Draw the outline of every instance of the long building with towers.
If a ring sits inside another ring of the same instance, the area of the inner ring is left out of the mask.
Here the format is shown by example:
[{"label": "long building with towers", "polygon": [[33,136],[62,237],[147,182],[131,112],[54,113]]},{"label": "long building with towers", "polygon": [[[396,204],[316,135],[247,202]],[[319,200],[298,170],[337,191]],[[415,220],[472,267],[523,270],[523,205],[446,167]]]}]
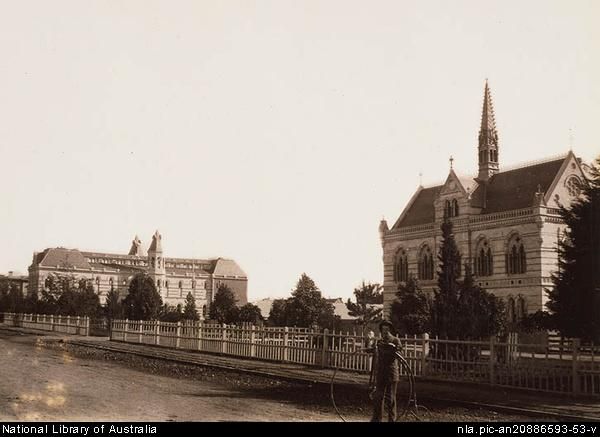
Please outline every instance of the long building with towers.
[{"label": "long building with towers", "polygon": [[580,185],[585,182],[585,167],[571,150],[561,156],[510,168],[501,168],[500,145],[490,89],[486,80],[480,129],[478,137],[478,172],[472,176],[459,175],[453,169],[451,159],[449,172],[443,184],[427,187],[419,186],[398,218],[390,229],[385,219],[381,221],[379,229],[383,250],[384,292],[384,307],[387,314],[399,285],[413,275],[419,279],[424,290],[431,292],[437,285],[438,254],[441,241],[441,224],[445,215],[453,222],[455,238],[464,263],[469,263],[479,285],[507,302],[509,320],[515,321],[527,314],[543,309],[547,299],[545,289],[552,286],[551,275],[558,267],[557,242],[562,237],[565,226],[559,215],[558,205],[567,205],[580,194]]},{"label": "long building with towers", "polygon": [[48,248],[41,252],[34,253],[32,263],[29,269],[29,292],[40,292],[46,285],[49,274],[73,274],[77,279],[84,278],[91,281],[100,297],[101,304],[105,302],[108,292],[113,289],[118,290],[121,297],[126,296],[130,280],[138,273],[146,273],[153,278],[164,303],[174,306],[185,303],[186,296],[191,292],[195,299],[200,315],[206,317],[214,294],[221,283],[226,284],[235,294],[238,306],[247,303],[247,275],[234,260],[222,258],[205,259],[175,258],[164,257],[161,235],[157,230],[147,251],[143,249],[141,240],[135,236],[128,254],[115,254],[81,251],[77,249],[55,248]]}]

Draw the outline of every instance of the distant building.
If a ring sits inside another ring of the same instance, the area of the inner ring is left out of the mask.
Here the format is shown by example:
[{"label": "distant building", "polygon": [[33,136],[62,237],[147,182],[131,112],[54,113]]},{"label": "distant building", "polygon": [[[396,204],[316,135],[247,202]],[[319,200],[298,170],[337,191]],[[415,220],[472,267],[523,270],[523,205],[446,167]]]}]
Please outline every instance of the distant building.
[{"label": "distant building", "polygon": [[[338,330],[351,332],[356,331],[358,334],[361,329],[360,325],[356,324],[357,317],[349,315],[348,310],[344,301],[342,298],[331,298],[326,300],[334,306],[334,314],[340,318],[340,320],[336,325],[335,329]],[[267,298],[252,302],[259,308],[264,319],[268,321],[268,319],[273,302],[278,299]],[[374,323],[368,326],[368,329],[376,330],[378,324]],[[372,307],[377,308],[383,308],[383,304],[373,304]]]},{"label": "distant building", "polygon": [[509,320],[515,321],[528,313],[543,309],[547,299],[545,289],[552,287],[551,274],[557,270],[557,246],[565,231],[565,226],[559,214],[559,205],[567,205],[580,195],[580,188],[586,177],[581,162],[571,150],[563,156],[536,162],[510,169],[502,169],[500,163],[499,142],[490,90],[486,81],[477,151],[478,163],[478,175],[469,177],[456,174],[450,160],[450,170],[443,184],[429,187],[420,185],[390,230],[384,219],[379,228],[383,248],[384,302],[387,314],[399,285],[406,282],[410,274],[416,276],[425,291],[432,292],[437,286],[438,253],[441,243],[440,226],[445,216],[452,221],[454,236],[462,257],[462,263],[470,266],[477,284],[507,302]]},{"label": "distant building", "polygon": [[88,279],[94,286],[100,297],[101,303],[105,302],[107,293],[114,289],[123,297],[127,294],[130,280],[138,273],[147,273],[154,281],[164,303],[171,305],[184,304],[187,296],[190,291],[196,300],[196,305],[201,315],[206,316],[213,296],[220,284],[225,284],[234,292],[239,306],[247,303],[247,276],[235,261],[223,258],[209,259],[171,258],[163,257],[162,236],[156,230],[148,251],[144,253],[140,239],[136,236],[127,255],[80,251],[76,249],[49,248],[39,253],[34,253],[32,263],[29,269],[30,292],[39,292],[45,287],[47,278],[51,273],[60,274],[72,274],[76,277]]},{"label": "distant building", "polygon": [[14,287],[16,286],[19,291],[25,296],[27,295],[28,291],[28,286],[29,280],[28,276],[18,275],[14,274],[14,272],[10,271],[5,275],[0,275],[0,282],[7,282],[10,286]]}]

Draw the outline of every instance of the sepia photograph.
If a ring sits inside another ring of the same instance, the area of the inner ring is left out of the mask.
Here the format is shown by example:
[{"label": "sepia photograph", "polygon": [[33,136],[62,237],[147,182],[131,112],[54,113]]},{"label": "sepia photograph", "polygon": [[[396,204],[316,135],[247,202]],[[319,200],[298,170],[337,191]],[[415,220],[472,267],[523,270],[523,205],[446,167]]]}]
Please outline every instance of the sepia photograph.
[{"label": "sepia photograph", "polygon": [[418,432],[425,426],[439,434],[596,433],[600,414],[600,4],[597,0],[173,0],[0,0],[0,349],[0,422],[2,436],[85,436],[182,433],[202,430],[189,423],[395,422]]}]

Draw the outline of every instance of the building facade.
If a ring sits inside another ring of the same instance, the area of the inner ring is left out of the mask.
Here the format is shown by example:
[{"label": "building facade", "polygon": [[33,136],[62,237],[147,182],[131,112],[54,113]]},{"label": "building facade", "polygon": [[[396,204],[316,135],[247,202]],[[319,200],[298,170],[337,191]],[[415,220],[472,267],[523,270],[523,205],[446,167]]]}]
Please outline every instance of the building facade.
[{"label": "building facade", "polygon": [[437,285],[438,254],[441,241],[441,223],[446,215],[453,223],[453,232],[464,264],[470,265],[477,284],[506,301],[509,319],[515,321],[524,315],[543,309],[547,299],[545,289],[552,286],[551,275],[558,267],[557,245],[565,226],[559,216],[559,205],[567,205],[580,194],[580,185],[585,182],[585,173],[581,161],[570,151],[563,156],[500,171],[499,142],[490,90],[486,81],[477,152],[479,167],[476,177],[466,177],[454,173],[451,158],[449,174],[443,184],[429,187],[419,186],[402,213],[390,229],[384,219],[379,228],[383,251],[384,285],[384,307],[387,315],[399,285],[411,275],[415,275],[425,290],[431,292]]},{"label": "building facade", "polygon": [[49,274],[74,275],[77,279],[84,278],[92,282],[103,305],[110,290],[117,290],[122,298],[127,295],[130,280],[138,273],[146,273],[153,279],[164,303],[175,306],[179,304],[184,305],[188,293],[192,293],[196,301],[196,305],[201,316],[207,317],[212,298],[220,284],[226,284],[235,294],[239,306],[247,303],[247,276],[235,261],[223,258],[209,259],[169,258],[164,256],[162,246],[162,237],[157,230],[152,239],[151,245],[145,254],[142,248],[142,243],[136,235],[133,241],[129,253],[125,255],[82,251],[76,249],[48,248],[39,253],[34,253],[32,263],[29,269],[29,291],[39,292],[44,289]]}]

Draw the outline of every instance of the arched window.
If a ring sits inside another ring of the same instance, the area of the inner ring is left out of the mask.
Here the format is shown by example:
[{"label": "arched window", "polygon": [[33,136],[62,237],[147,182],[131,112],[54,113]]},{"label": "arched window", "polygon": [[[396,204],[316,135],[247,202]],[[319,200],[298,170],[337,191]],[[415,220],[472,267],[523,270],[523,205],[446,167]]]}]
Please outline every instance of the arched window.
[{"label": "arched window", "polygon": [[579,196],[581,192],[581,181],[577,176],[573,175],[572,174],[565,182],[565,186],[570,196],[575,197]]},{"label": "arched window", "polygon": [[523,319],[527,314],[527,307],[526,300],[523,296],[519,296],[517,299],[516,304],[516,317],[517,321],[519,321]]},{"label": "arched window", "polygon": [[511,323],[516,323],[516,307],[514,298],[511,296],[508,297],[507,314],[507,318],[510,324]]},{"label": "arched window", "polygon": [[425,245],[421,250],[418,261],[418,275],[419,279],[424,280],[433,280],[434,270],[433,255],[429,246]]},{"label": "arched window", "polygon": [[196,285],[196,281],[194,278],[192,281],[192,289],[194,289],[195,291]]},{"label": "arched window", "polygon": [[109,282],[110,290],[113,291],[114,289],[114,282],[112,276],[110,279],[109,277]]},{"label": "arched window", "polygon": [[157,281],[157,287],[160,288],[161,286],[161,282],[159,278]]},{"label": "arched window", "polygon": [[183,282],[181,281],[179,281],[178,286],[179,289],[182,289],[183,287]]},{"label": "arched window", "polygon": [[400,249],[396,254],[394,260],[394,265],[393,278],[394,282],[406,282],[408,279],[408,258],[405,250]]},{"label": "arched window", "polygon": [[459,210],[458,201],[455,199],[453,199],[452,202],[452,217],[457,217],[459,214]]},{"label": "arched window", "polygon": [[493,257],[492,253],[491,248],[487,240],[483,239],[477,247],[475,254],[474,266],[475,276],[489,276],[493,275]]},{"label": "arched window", "polygon": [[208,306],[204,305],[203,304],[202,311],[203,318],[206,318],[207,314],[207,307]]},{"label": "arched window", "polygon": [[451,204],[449,200],[446,200],[444,206],[444,217],[452,217]]},{"label": "arched window", "polygon": [[522,274],[526,272],[526,254],[523,243],[520,237],[518,236],[510,240],[507,253],[505,257],[506,261],[506,273],[511,274]]}]

